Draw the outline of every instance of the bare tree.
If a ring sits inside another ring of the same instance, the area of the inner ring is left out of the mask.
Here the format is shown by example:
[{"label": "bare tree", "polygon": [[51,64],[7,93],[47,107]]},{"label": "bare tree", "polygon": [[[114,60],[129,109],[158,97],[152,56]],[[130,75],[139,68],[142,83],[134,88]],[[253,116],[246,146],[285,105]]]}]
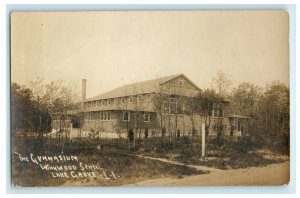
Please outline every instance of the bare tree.
[{"label": "bare tree", "polygon": [[[180,135],[180,131],[178,127],[178,119],[181,114],[183,114],[183,106],[186,101],[188,97],[187,97],[184,89],[180,87],[177,86],[175,82],[165,85],[161,85],[154,98],[154,107],[156,111],[157,113],[158,111],[158,119],[160,124],[160,128],[162,135],[162,142],[164,137],[165,129],[166,128],[168,129],[169,139],[169,144],[172,144],[174,148],[176,145],[176,140]],[[167,120],[167,127],[163,125]],[[172,121],[174,121],[174,126],[172,122]]]},{"label": "bare tree", "polygon": [[[65,141],[67,137],[67,133],[70,129],[71,118],[70,111],[78,109],[78,96],[73,86],[68,87],[64,85],[63,81],[59,81],[48,83],[44,83],[42,78],[38,78],[30,83],[33,90],[33,95],[38,102],[39,109],[41,108],[50,115],[46,120],[42,120],[40,116],[40,124],[44,123],[49,124],[52,122],[54,115],[58,117],[59,126],[58,135],[58,142],[62,147],[62,152],[63,152]],[[44,135],[44,131],[42,131],[42,138]],[[50,141],[51,139],[51,133],[50,135]]]},{"label": "bare tree", "polygon": [[216,75],[217,76],[213,78],[212,83],[212,88],[216,90],[217,90],[217,92],[220,96],[225,97],[227,96],[231,88],[233,82],[232,81],[228,75],[221,70],[219,70]]}]

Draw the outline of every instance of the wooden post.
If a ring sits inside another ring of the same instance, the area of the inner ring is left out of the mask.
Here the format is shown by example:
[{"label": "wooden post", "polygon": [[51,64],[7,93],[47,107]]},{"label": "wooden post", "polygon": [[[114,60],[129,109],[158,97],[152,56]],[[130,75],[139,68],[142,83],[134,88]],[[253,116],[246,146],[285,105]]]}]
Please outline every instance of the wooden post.
[{"label": "wooden post", "polygon": [[205,131],[205,125],[203,122],[202,127],[202,156],[201,154],[203,161],[205,158],[205,134],[206,136]]}]

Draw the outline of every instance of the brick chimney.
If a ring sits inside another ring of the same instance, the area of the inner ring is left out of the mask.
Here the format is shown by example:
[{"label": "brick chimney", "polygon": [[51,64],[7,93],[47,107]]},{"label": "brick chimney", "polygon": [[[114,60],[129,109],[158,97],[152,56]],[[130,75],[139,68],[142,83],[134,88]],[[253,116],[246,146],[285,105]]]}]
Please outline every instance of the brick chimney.
[{"label": "brick chimney", "polygon": [[81,106],[83,107],[84,100],[86,99],[86,88],[87,80],[86,79],[82,79],[82,95]]}]

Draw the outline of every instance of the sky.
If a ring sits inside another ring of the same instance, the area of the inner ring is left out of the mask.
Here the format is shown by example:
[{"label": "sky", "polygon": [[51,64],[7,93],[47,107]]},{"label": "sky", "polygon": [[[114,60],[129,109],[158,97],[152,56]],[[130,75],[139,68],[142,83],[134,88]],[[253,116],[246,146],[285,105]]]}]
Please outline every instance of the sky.
[{"label": "sky", "polygon": [[288,13],[284,11],[117,11],[113,12],[104,11],[98,12],[14,12],[11,17],[11,81],[27,86],[31,80],[41,77],[47,82],[62,80],[68,85],[75,85],[80,91],[81,87],[81,79],[87,79],[87,98],[92,97],[123,85],[175,74],[182,73],[201,88],[209,88],[217,72],[221,70],[229,76],[235,85],[242,82],[249,82],[261,86],[273,80],[280,80],[289,86],[289,24]]}]

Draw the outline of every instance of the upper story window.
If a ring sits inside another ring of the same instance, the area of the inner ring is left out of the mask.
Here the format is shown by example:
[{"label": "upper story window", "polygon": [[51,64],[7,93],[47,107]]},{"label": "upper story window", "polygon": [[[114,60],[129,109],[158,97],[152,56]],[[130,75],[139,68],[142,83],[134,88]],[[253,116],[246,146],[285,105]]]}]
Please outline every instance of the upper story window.
[{"label": "upper story window", "polygon": [[111,100],[109,98],[108,100],[108,105],[112,104],[111,103]]},{"label": "upper story window", "polygon": [[142,95],[138,95],[138,102],[142,102]]},{"label": "upper story window", "polygon": [[106,100],[102,100],[102,105],[106,105]]},{"label": "upper story window", "polygon": [[129,102],[132,103],[134,100],[133,96],[130,96],[129,98]]},{"label": "upper story window", "polygon": [[149,94],[146,95],[147,100],[149,100],[150,102],[151,96],[150,94]]},{"label": "upper story window", "polygon": [[144,122],[149,122],[150,120],[150,113],[144,113]]},{"label": "upper story window", "polygon": [[126,111],[127,112],[123,112],[123,121],[129,122],[130,120],[130,113]]},{"label": "upper story window", "polygon": [[122,97],[121,100],[122,103],[125,103],[125,97]]},{"label": "upper story window", "polygon": [[178,80],[178,85],[179,87],[183,87],[184,85],[184,81],[182,80]]}]

